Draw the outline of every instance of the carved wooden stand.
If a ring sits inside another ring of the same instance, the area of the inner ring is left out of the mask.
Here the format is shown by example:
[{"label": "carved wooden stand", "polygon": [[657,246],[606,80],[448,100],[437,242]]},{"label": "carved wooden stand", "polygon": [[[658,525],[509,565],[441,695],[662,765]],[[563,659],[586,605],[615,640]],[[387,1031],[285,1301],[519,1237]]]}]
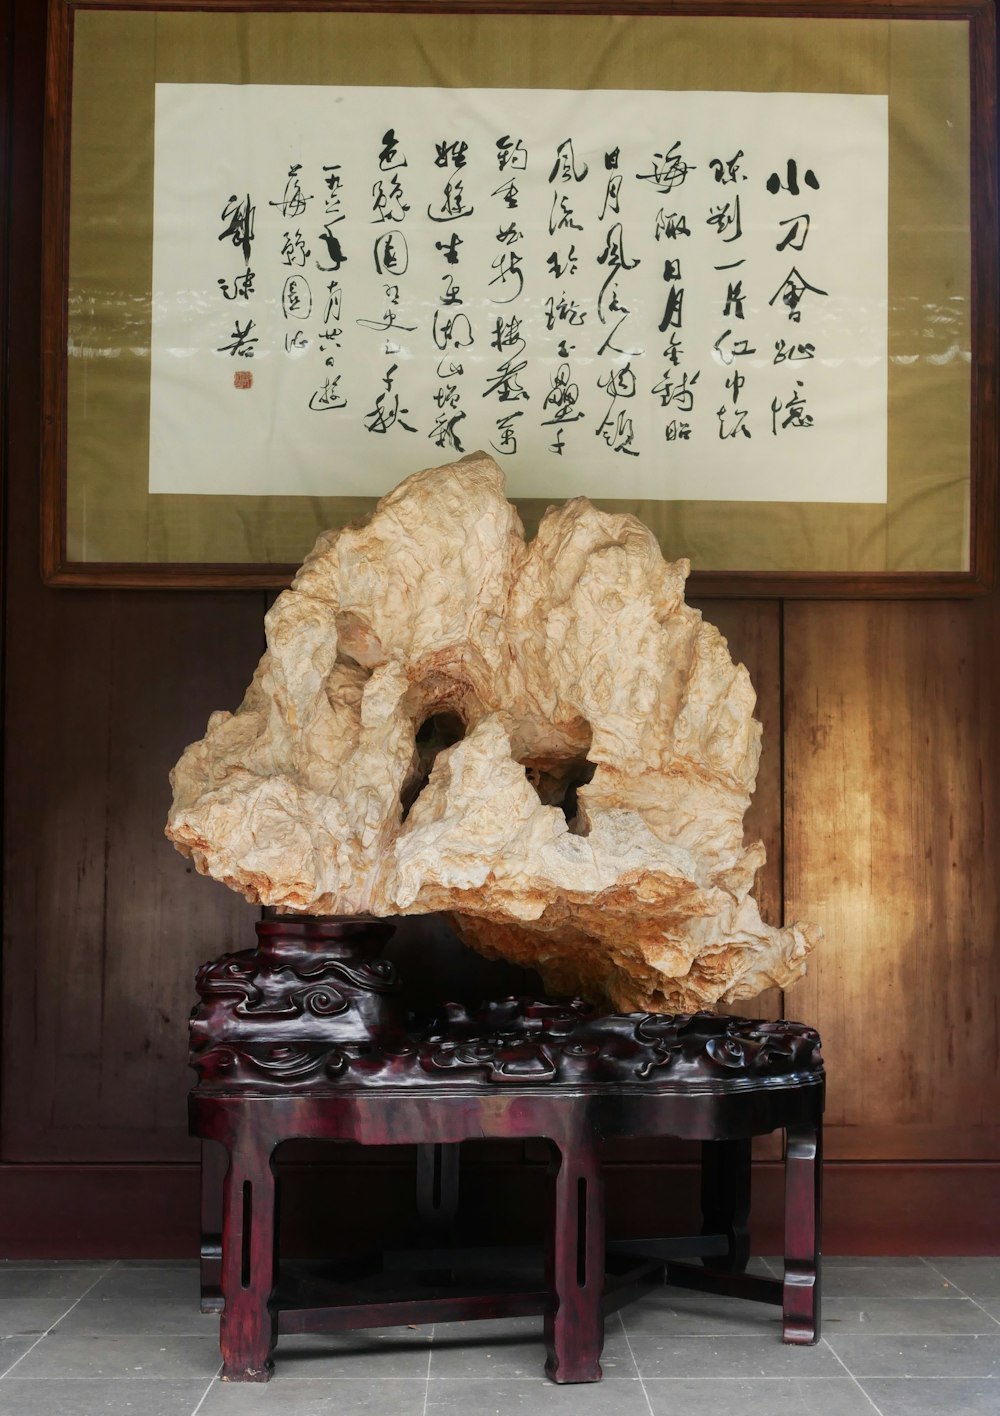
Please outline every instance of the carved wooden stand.
[{"label": "carved wooden stand", "polygon": [[[666,1281],[781,1304],[785,1342],[812,1343],[819,1335],[819,1217],[824,1076],[817,1033],[798,1024],[694,1015],[600,1015],[587,1004],[502,1000],[474,1013],[451,1003],[437,1024],[408,1032],[396,970],[376,955],[392,928],[381,923],[298,920],[260,922],[258,950],[225,956],[201,969],[191,1027],[192,1061],[199,1079],[190,1101],[191,1133],[222,1144],[230,1160],[224,1183],[220,1253],[210,1235],[203,1253],[204,1290],[221,1289],[221,1346],[225,1380],[267,1381],[278,1333],[343,1330],[371,1326],[530,1314],[543,1314],[547,1373],[556,1383],[598,1381],[605,1315],[666,1269]],[[481,1136],[548,1138],[554,1148],[544,1287],[527,1290],[462,1290],[449,1285],[367,1293],[354,1285],[323,1294],[306,1284],[293,1290],[279,1273],[274,1151],[282,1141],[301,1137],[422,1146],[418,1181],[446,1220],[458,1141]],[[677,1241],[648,1240],[612,1245],[606,1260],[600,1148],[605,1139],[660,1135],[702,1140],[703,1234],[679,1246],[703,1266],[676,1262]],[[747,1275],[751,1137],[786,1129],[785,1282]],[[206,1170],[206,1199],[212,1199],[212,1178]]]}]

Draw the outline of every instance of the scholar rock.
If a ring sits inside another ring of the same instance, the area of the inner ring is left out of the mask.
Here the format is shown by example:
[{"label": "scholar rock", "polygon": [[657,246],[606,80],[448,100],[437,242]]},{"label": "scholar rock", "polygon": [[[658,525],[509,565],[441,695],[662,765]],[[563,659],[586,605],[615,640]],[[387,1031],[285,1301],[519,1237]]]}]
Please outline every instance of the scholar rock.
[{"label": "scholar rock", "polygon": [[205,737],[187,749],[171,775],[174,797],[166,834],[197,868],[261,904],[314,915],[447,913],[462,936],[481,952],[536,968],[553,993],[577,993],[623,1010],[674,1011],[730,1002],[797,979],[821,931],[807,924],[777,930],[763,923],[750,890],[765,853],[761,842],[743,845],[743,818],[756,780],[761,729],[752,716],[755,698],[745,667],[732,663],[724,637],[683,600],[688,561],[665,562],[651,532],[633,517],[602,513],[581,497],[549,510],[529,545],[494,461],[480,453],[412,476],[381,500],[369,520],[324,535],[266,617],[267,648],[239,709],[212,714]]}]

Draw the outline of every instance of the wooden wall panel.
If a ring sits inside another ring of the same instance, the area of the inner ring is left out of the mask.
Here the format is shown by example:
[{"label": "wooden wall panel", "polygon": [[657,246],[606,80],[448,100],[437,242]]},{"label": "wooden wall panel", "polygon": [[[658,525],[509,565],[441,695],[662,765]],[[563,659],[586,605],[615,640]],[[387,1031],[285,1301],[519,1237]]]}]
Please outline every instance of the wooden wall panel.
[{"label": "wooden wall panel", "polygon": [[[11,553],[11,584],[20,610],[9,627],[9,697],[6,716],[8,873],[6,882],[4,1159],[153,1160],[192,1155],[186,1136],[186,1025],[196,965],[226,948],[252,944],[255,911],[229,892],[197,876],[162,836],[170,796],[167,774],[185,743],[202,734],[209,709],[237,704],[261,648],[261,596],[86,593],[46,591],[37,581],[31,537]],[[12,522],[19,516],[27,489],[11,499]]]},{"label": "wooden wall panel", "polygon": [[821,1028],[830,1072],[828,1114],[830,1156],[951,1160],[1000,1157],[1000,875],[997,864],[1000,745],[1000,596],[968,603],[788,604],[785,610],[785,839],[786,915],[818,921],[828,933],[808,978],[794,992],[794,1010]]},{"label": "wooden wall panel", "polygon": [[[0,1253],[6,1258],[194,1258],[198,1247],[198,1171],[188,1164],[51,1165],[0,1165]],[[833,1162],[825,1168],[824,1251],[833,1254],[995,1254],[1000,1251],[996,1214],[1000,1167],[997,1163],[913,1163]],[[283,1239],[303,1253],[309,1235],[320,1234],[332,1253],[346,1242],[332,1198],[350,1205],[354,1223],[346,1244],[374,1244],[385,1232],[385,1216],[393,1226],[413,1208],[413,1178],[398,1165],[362,1163],[350,1174],[301,1169],[285,1177],[282,1192]],[[609,1232],[621,1238],[679,1231],[697,1221],[697,1174],[693,1164],[622,1164],[608,1175]],[[477,1165],[466,1169],[466,1235],[478,1240],[483,1234],[482,1216],[488,1216],[489,1235],[522,1242],[526,1213],[536,1227],[546,1207],[540,1165]],[[781,1251],[782,1167],[772,1161],[755,1167],[752,1230],[755,1253],[773,1254]]]},{"label": "wooden wall panel", "polygon": [[[758,874],[754,892],[764,921],[777,927],[783,923],[782,706],[781,683],[782,603],[777,601],[702,601],[696,602],[706,619],[715,624],[726,637],[733,659],[746,665],[757,695],[755,715],[762,724],[762,749],[756,789],[744,822],[744,840],[762,839],[767,853],[766,864]],[[735,1014],[771,1018],[783,1018],[785,1005],[781,989],[768,989],[753,999],[741,1000],[725,1010]],[[780,1137],[764,1137],[755,1142],[754,1153],[758,1158],[773,1157],[780,1152]]]}]

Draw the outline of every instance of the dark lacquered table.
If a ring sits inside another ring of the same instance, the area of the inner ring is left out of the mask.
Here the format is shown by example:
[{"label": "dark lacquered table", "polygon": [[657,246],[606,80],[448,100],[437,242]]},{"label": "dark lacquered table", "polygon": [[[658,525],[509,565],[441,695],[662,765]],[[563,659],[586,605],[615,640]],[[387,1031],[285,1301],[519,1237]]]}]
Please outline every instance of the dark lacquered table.
[{"label": "dark lacquered table", "polygon": [[[199,1077],[190,1099],[191,1134],[225,1148],[221,1236],[206,1233],[203,1248],[204,1306],[221,1308],[220,1339],[225,1380],[262,1381],[270,1375],[278,1335],[523,1314],[543,1315],[547,1374],[556,1382],[598,1381],[605,1314],[654,1279],[781,1304],[785,1342],[814,1343],[819,1336],[819,1231],[824,1074],[817,1032],[803,1025],[711,1015],[602,1014],[585,1003],[504,999],[473,1010],[449,1003],[437,1019],[419,1024],[407,1017],[396,969],[378,955],[392,925],[360,920],[289,919],[258,923],[258,949],[225,956],[201,969],[191,1028],[191,1059]],[[454,1177],[458,1142],[479,1137],[546,1138],[552,1149],[544,1279],[527,1286],[386,1283],[290,1281],[279,1263],[274,1155],[279,1144],[294,1139],[352,1140],[364,1145],[417,1144],[428,1205],[441,1204],[441,1176]],[[702,1231],[679,1249],[700,1263],[678,1262],[678,1246],[655,1238],[606,1247],[600,1149],[606,1140],[669,1135],[702,1142]],[[784,1280],[747,1275],[751,1140],[781,1128],[785,1131]],[[212,1173],[205,1167],[206,1208],[211,1208]]]}]

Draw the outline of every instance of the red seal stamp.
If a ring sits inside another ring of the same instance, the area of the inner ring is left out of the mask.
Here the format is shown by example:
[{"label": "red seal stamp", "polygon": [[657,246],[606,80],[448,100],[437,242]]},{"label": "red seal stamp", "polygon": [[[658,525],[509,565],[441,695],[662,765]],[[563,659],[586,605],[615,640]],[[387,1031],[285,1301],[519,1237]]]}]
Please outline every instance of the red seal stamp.
[{"label": "red seal stamp", "polygon": [[253,384],[253,375],[252,371],[244,369],[237,369],[233,375],[233,384],[235,389],[250,389]]}]

